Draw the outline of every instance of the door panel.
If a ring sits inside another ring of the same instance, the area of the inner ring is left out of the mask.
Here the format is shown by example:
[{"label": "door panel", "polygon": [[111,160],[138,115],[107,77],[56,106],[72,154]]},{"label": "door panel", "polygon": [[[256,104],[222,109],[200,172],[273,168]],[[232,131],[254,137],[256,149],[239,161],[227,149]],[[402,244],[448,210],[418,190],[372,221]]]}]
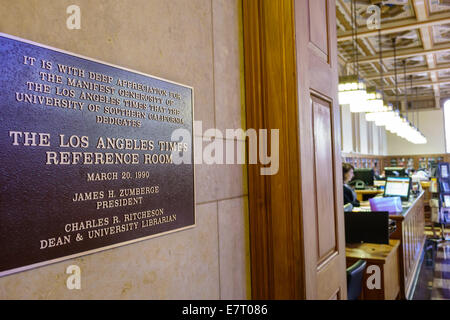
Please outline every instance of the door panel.
[{"label": "door panel", "polygon": [[318,249],[319,247],[318,258],[319,263],[325,260],[336,252],[338,245],[336,241],[336,232],[334,196],[334,187],[333,170],[334,166],[331,161],[333,159],[332,152],[332,147],[331,114],[329,104],[314,97],[312,98],[313,118],[314,142],[315,183],[316,187],[316,211],[318,228],[317,233]]},{"label": "door panel", "polygon": [[[335,2],[331,0],[295,0],[295,9],[297,53],[297,66],[299,89],[299,125],[302,183],[303,192],[313,185],[313,200],[303,198],[303,230],[305,242],[305,266],[306,298],[311,299],[346,299],[345,236],[343,214],[342,175],[340,155],[340,111],[337,99],[338,76],[337,71],[337,54]],[[305,18],[305,13],[310,15]]]},{"label": "door panel", "polygon": [[319,50],[318,55],[326,61],[328,61],[329,51],[328,38],[328,34],[327,30],[328,26],[328,22],[327,18],[328,12],[327,0],[315,0],[313,1],[308,1],[309,11],[309,17],[313,19],[314,27],[309,29],[310,35],[310,42],[313,46]]},{"label": "door panel", "polygon": [[343,290],[347,290],[345,288],[343,289],[341,285],[341,274],[335,271],[341,269],[340,262],[336,257],[331,257],[330,262],[323,264],[323,267],[318,270],[317,284],[318,288],[318,296],[314,299],[325,300],[338,300],[342,299]]}]

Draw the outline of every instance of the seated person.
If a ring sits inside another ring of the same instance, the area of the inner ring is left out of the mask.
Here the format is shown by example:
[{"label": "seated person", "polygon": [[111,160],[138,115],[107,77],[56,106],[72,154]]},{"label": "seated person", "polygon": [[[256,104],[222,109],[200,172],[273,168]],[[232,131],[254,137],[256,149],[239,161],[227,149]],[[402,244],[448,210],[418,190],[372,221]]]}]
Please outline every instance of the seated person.
[{"label": "seated person", "polygon": [[380,176],[378,168],[378,163],[379,162],[375,161],[373,167],[375,177],[376,176]]},{"label": "seated person", "polygon": [[392,171],[391,174],[392,177],[399,177],[400,175],[401,174],[397,171]]},{"label": "seated person", "polygon": [[415,172],[412,176],[413,181],[429,181],[429,176],[425,171],[421,170]]},{"label": "seated person", "polygon": [[353,207],[359,207],[361,203],[357,200],[357,196],[355,192],[348,184],[353,178],[354,174],[354,168],[351,164],[347,163],[343,163],[343,170],[344,192],[344,205],[348,204],[349,203],[353,205]]},{"label": "seated person", "polygon": [[378,169],[378,162],[375,162],[373,169],[374,171],[374,179],[377,180],[382,180],[383,178],[382,174],[381,176]]}]

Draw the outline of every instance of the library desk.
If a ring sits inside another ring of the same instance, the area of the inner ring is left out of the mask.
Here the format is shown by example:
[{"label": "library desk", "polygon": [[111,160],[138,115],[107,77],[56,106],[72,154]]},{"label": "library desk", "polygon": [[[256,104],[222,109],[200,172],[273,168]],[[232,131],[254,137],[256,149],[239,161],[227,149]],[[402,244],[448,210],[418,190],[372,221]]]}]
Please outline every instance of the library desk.
[{"label": "library desk", "polygon": [[[399,298],[401,285],[400,280],[400,240],[390,239],[389,245],[365,243],[363,244],[347,244],[346,249],[346,254],[347,268],[361,259],[367,261],[367,265],[363,279],[363,289],[360,298],[362,300],[394,300]],[[376,284],[376,280],[373,280],[375,275],[374,271],[369,269],[375,265],[380,272],[380,288],[369,287],[368,283]]]}]

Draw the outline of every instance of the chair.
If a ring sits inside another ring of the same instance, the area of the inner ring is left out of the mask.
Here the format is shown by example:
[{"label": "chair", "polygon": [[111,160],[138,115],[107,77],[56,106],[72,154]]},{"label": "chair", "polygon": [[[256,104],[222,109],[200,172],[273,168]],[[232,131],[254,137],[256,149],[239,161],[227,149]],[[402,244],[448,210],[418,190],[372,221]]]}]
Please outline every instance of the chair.
[{"label": "chair", "polygon": [[357,300],[361,293],[362,289],[362,285],[364,273],[367,263],[365,260],[358,260],[354,265],[350,266],[347,270],[347,290],[348,300]]},{"label": "chair", "polygon": [[353,205],[351,203],[347,203],[349,204],[344,205],[344,212],[352,212],[353,210]]}]

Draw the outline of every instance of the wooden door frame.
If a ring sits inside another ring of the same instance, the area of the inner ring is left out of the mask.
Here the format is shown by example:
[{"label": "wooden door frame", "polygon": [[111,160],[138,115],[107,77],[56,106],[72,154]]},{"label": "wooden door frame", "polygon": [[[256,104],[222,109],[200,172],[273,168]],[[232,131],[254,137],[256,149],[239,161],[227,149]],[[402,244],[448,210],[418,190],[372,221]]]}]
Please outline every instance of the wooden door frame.
[{"label": "wooden door frame", "polygon": [[301,204],[302,200],[300,169],[297,78],[294,8],[294,0],[243,0],[244,54],[247,128],[260,129],[279,129],[279,138],[280,161],[278,174],[271,176],[262,176],[260,172],[262,165],[248,165],[249,191],[251,271],[252,299],[305,299],[305,290]]},{"label": "wooden door frame", "polygon": [[[261,165],[248,165],[250,250],[252,299],[318,299],[318,293],[326,284],[317,280],[317,263],[311,255],[311,245],[316,245],[307,228],[313,217],[313,204],[310,200],[316,194],[311,194],[311,172],[302,173],[301,168],[311,168],[311,162],[315,160],[306,154],[301,155],[301,150],[309,150],[312,129],[309,123],[311,116],[300,114],[300,105],[307,104],[305,90],[315,92],[304,78],[299,76],[298,72],[306,72],[304,67],[297,66],[298,50],[304,52],[308,48],[296,48],[297,43],[306,43],[306,39],[296,42],[305,34],[296,32],[296,28],[305,24],[296,24],[295,0],[243,0],[244,61],[245,77],[245,95],[247,128],[260,129],[279,129],[279,173],[273,176],[262,176],[260,172]],[[339,109],[336,105],[337,97],[337,81],[336,83],[336,95],[332,97],[331,106],[333,138],[334,194],[338,220],[336,229],[343,228],[342,195],[342,184],[340,150],[340,126],[338,121]],[[344,257],[336,264],[343,268],[343,275],[331,273],[335,277],[345,277],[345,243],[344,234],[337,234],[339,246],[337,252]],[[340,278],[340,289],[344,292],[339,292],[338,298],[346,299],[346,281]],[[302,3],[297,10],[304,9]]]}]

